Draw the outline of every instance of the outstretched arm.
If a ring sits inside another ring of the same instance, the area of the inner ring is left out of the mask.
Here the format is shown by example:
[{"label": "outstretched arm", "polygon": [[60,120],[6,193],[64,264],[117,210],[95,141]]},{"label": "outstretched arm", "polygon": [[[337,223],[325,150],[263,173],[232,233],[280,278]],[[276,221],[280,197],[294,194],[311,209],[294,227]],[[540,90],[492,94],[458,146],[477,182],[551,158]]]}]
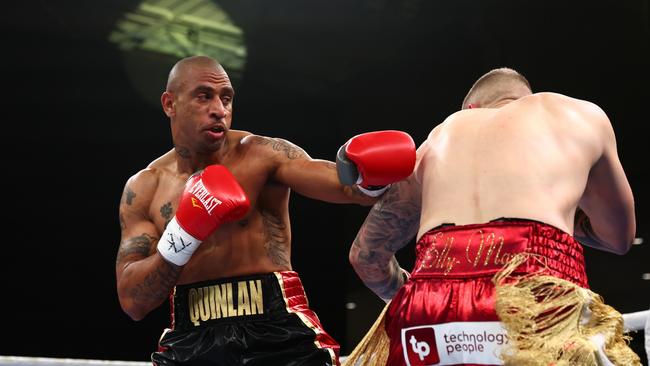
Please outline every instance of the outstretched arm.
[{"label": "outstretched arm", "polygon": [[335,163],[325,160],[313,159],[300,147],[284,139],[252,135],[246,138],[244,143],[248,143],[258,146],[258,152],[264,154],[275,162],[272,174],[272,179],[289,187],[304,196],[332,203],[356,203],[364,205],[372,205],[378,199],[364,195],[356,186],[344,186],[339,181]]},{"label": "outstretched arm", "polygon": [[405,246],[417,233],[419,226],[421,206],[421,190],[420,185],[413,175],[406,180],[392,185],[391,187],[373,207],[359,231],[351,247],[349,254],[350,262],[361,279],[373,292],[386,301],[392,298],[406,280],[406,271],[402,270],[394,255],[395,252]]},{"label": "outstretched arm", "polygon": [[399,131],[377,131],[358,135],[349,140],[337,153],[337,163],[340,168],[337,172],[337,165],[332,162],[310,158],[305,151],[285,140],[258,136],[248,136],[245,142],[264,146],[266,151],[262,152],[275,161],[272,179],[287,186],[305,196],[334,203],[354,203],[370,205],[377,201],[376,196],[381,195],[389,184],[406,178],[411,174],[415,160],[415,148],[412,138],[406,133]]}]

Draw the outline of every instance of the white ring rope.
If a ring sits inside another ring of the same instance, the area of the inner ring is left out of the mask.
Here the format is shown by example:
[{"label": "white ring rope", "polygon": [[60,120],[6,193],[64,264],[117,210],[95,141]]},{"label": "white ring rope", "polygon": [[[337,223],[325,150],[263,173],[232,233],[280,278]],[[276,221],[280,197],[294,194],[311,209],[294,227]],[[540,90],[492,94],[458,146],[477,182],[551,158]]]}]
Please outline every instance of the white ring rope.
[{"label": "white ring rope", "polygon": [[[0,356],[0,366],[150,366],[153,364],[149,361],[115,361],[87,359],[55,358],[37,357],[9,356]],[[624,324],[624,328],[628,331],[637,331],[644,330],[646,352],[650,360],[650,310],[623,314]],[[339,357],[342,364],[345,360],[346,356]]]},{"label": "white ring rope", "polygon": [[[114,361],[106,360],[84,359],[60,358],[32,357],[14,356],[0,356],[0,365],[5,366],[152,366],[152,361]],[[343,356],[339,358],[342,364],[347,356]]]},{"label": "white ring rope", "polygon": [[648,311],[643,311],[624,314],[622,315],[624,320],[624,328],[628,331],[637,331],[646,329],[647,324],[650,316],[650,310],[646,310]]}]

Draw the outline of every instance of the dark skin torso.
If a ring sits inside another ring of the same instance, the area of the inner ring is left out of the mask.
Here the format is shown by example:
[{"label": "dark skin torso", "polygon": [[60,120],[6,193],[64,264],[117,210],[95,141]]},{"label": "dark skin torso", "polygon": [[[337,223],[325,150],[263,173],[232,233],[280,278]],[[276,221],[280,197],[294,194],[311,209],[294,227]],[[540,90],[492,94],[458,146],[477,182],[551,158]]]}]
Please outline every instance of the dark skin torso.
[{"label": "dark skin torso", "polygon": [[[236,140],[236,146],[221,164],[228,168],[245,192],[251,204],[249,212],[242,220],[223,224],[209,237],[199,247],[183,270],[178,284],[195,282],[208,279],[228,277],[256,273],[266,273],[275,271],[290,270],[291,237],[288,207],[290,190],[287,186],[269,179],[274,167],[273,160],[253,142],[241,144]],[[149,209],[149,214],[161,234],[174,214],[187,177],[175,175],[167,170],[160,170],[160,179]]]},{"label": "dark skin torso", "polygon": [[252,135],[246,132],[230,130],[226,138],[225,150],[219,156],[219,161],[205,162],[206,167],[209,163],[218,163],[228,168],[245,192],[251,204],[250,210],[242,220],[223,224],[202,243],[185,266],[179,267],[164,260],[156,249],[167,224],[174,215],[186,181],[193,172],[179,171],[184,152],[172,150],[150,164],[147,168],[135,175],[127,182],[120,208],[120,220],[122,227],[122,239],[116,262],[119,297],[123,307],[134,319],[138,319],[163,302],[174,285],[242,275],[291,270],[291,237],[288,205],[291,188],[306,196],[330,202],[372,204],[376,199],[363,196],[356,188],[341,186],[337,179],[335,163],[311,159],[302,149],[284,140]]}]

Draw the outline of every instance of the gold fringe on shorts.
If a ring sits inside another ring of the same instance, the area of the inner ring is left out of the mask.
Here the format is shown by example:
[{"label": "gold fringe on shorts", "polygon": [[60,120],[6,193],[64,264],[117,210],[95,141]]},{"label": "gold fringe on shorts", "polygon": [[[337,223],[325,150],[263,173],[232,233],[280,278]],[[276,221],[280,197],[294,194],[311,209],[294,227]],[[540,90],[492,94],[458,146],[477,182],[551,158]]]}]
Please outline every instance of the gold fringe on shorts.
[{"label": "gold fringe on shorts", "polygon": [[519,253],[513,260],[495,275],[493,281],[496,287],[496,312],[508,333],[509,345],[500,353],[505,365],[520,366],[540,366],[601,365],[599,347],[593,340],[597,337],[602,337],[604,351],[609,361],[618,366],[641,366],[640,358],[628,347],[630,337],[624,334],[622,315],[613,308],[605,304],[601,296],[587,289],[582,288],[571,282],[547,275],[533,274],[515,276],[511,273],[528,259],[537,260],[537,257]]},{"label": "gold fringe on shorts", "polygon": [[384,308],[373,325],[364,337],[346,359],[342,366],[374,366],[385,365],[388,359],[390,342],[385,330],[385,315],[390,303],[388,303]]}]

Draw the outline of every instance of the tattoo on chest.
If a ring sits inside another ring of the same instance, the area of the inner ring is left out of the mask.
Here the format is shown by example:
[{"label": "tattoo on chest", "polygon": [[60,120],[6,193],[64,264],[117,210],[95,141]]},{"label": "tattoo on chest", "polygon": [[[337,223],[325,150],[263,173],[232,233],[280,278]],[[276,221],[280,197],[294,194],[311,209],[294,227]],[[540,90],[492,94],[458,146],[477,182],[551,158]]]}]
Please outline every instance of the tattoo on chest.
[{"label": "tattoo on chest", "polygon": [[283,152],[286,157],[291,160],[307,156],[303,150],[296,146],[284,140],[272,138],[265,138],[256,140],[259,144],[264,145],[270,145],[274,151]]},{"label": "tattoo on chest", "polygon": [[127,205],[131,205],[136,195],[130,187],[126,187],[124,192],[123,195],[123,200]]},{"label": "tattoo on chest", "polygon": [[172,215],[172,206],[171,202],[168,202],[163,205],[162,205],[160,209],[160,213],[165,222],[164,226],[166,227],[169,222],[171,221]]},{"label": "tattoo on chest", "polygon": [[120,245],[117,256],[116,263],[122,262],[125,258],[134,254],[137,254],[142,257],[148,257],[150,254],[154,244],[158,242],[158,238],[152,236],[146,233],[141,234],[141,235],[124,240]]},{"label": "tattoo on chest", "polygon": [[274,264],[284,266],[289,266],[290,262],[288,254],[288,240],[286,230],[286,226],[279,217],[268,212],[261,212],[264,225],[265,241],[264,247],[265,247],[268,256]]}]

